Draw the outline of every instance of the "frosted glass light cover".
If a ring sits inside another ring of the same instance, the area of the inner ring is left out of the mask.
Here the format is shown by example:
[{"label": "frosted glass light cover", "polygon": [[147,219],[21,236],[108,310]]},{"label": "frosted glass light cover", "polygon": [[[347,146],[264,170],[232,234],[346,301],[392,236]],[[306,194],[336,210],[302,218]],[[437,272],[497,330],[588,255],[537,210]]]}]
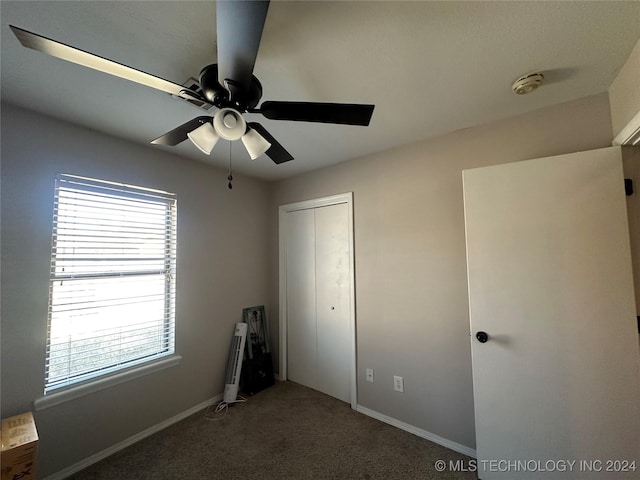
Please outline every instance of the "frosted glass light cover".
[{"label": "frosted glass light cover", "polygon": [[242,141],[250,156],[252,160],[256,159],[267,151],[271,147],[271,143],[262,137],[256,130],[249,128],[245,134],[241,137]]},{"label": "frosted glass light cover", "polygon": [[199,127],[187,134],[188,138],[205,154],[209,155],[220,138],[216,132],[213,126],[210,122],[206,122]]}]

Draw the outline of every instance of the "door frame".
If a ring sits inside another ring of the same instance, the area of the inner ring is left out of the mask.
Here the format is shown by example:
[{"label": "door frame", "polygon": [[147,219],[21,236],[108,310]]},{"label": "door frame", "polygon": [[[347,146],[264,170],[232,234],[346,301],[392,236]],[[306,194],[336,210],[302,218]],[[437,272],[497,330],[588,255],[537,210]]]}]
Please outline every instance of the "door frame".
[{"label": "door frame", "polygon": [[281,380],[287,380],[287,313],[286,242],[287,214],[291,212],[341,204],[347,204],[348,218],[349,264],[349,287],[350,291],[349,326],[350,341],[348,354],[351,360],[349,365],[350,391],[350,398],[351,408],[355,410],[357,405],[356,346],[355,313],[355,280],[353,206],[353,191],[345,193],[279,206],[279,351],[279,375]]}]

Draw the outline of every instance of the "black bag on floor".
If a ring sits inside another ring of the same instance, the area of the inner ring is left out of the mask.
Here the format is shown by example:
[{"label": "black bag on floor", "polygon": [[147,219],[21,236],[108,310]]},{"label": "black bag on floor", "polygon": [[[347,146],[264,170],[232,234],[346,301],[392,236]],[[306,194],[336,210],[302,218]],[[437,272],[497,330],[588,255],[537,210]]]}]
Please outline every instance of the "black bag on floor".
[{"label": "black bag on floor", "polygon": [[242,392],[248,395],[252,395],[274,384],[275,383],[273,371],[273,367],[271,353],[265,353],[260,355],[255,355],[254,358],[245,358],[243,362],[240,381],[240,388]]}]

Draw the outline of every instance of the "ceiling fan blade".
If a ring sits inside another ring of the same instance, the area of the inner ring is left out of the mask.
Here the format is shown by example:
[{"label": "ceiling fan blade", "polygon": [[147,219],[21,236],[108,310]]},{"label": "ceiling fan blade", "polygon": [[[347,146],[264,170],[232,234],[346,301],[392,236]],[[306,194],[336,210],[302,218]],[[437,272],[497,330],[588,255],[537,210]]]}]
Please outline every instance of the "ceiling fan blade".
[{"label": "ceiling fan blade", "polygon": [[254,122],[249,122],[248,125],[255,130],[272,145],[265,153],[277,164],[284,163],[293,159],[293,157],[261,124]]},{"label": "ceiling fan blade", "polygon": [[132,68],[48,38],[14,26],[10,25],[12,31],[23,46],[45,53],[52,56],[140,84],[174,95],[180,95],[181,91],[187,90],[184,86],[179,85],[155,76]]},{"label": "ceiling fan blade", "polygon": [[370,122],[375,105],[302,102],[267,101],[262,103],[259,110],[251,110],[252,113],[261,113],[268,119],[312,122],[338,124],[368,126]]},{"label": "ceiling fan blade", "polygon": [[177,145],[188,138],[187,134],[197,128],[204,123],[212,121],[212,117],[206,116],[201,116],[193,119],[155,139],[150,143],[158,145],[173,146]]},{"label": "ceiling fan blade", "polygon": [[269,4],[268,0],[253,1],[237,0],[225,0],[216,2],[217,32],[217,50],[218,78],[220,85],[227,87],[225,80],[231,80],[243,91],[249,90],[251,80]]}]

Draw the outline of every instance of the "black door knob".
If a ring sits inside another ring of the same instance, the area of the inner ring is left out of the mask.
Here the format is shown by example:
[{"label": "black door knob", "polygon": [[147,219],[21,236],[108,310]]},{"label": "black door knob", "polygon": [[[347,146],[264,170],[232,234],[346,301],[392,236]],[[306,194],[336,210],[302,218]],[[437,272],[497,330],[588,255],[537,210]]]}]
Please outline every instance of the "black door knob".
[{"label": "black door knob", "polygon": [[489,337],[487,333],[483,331],[480,331],[476,333],[476,337],[479,342],[481,343],[485,343],[488,341]]}]

